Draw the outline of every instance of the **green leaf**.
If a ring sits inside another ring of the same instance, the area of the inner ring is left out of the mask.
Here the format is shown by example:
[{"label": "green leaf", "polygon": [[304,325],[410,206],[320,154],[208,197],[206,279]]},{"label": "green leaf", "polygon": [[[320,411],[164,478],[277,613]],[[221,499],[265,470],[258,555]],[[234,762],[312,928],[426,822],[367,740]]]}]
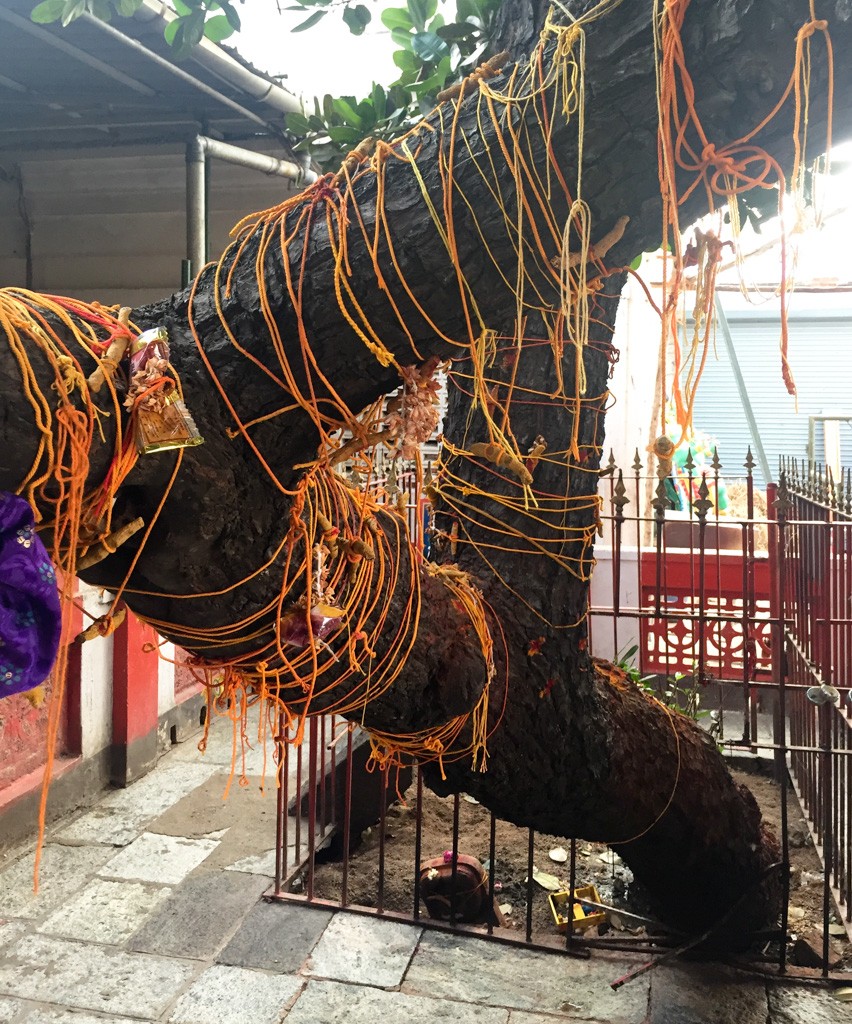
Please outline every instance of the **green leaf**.
[{"label": "green leaf", "polygon": [[429,12],[428,4],[428,0],[408,0],[408,8],[413,26],[420,32],[425,31],[426,23],[431,16]]},{"label": "green leaf", "polygon": [[371,20],[372,14],[362,3],[354,7],[347,7],[343,13],[343,21],[349,28],[351,33],[355,35],[361,35]]},{"label": "green leaf", "polygon": [[345,122],[355,128],[361,129],[362,124],[361,119],[351,103],[345,98],[340,97],[333,100],[335,110]]},{"label": "green leaf", "polygon": [[211,40],[212,42],[217,43],[229,37],[234,34],[234,29],[229,20],[224,14],[214,16],[207,21],[204,26],[204,36]]},{"label": "green leaf", "polygon": [[166,25],[164,32],[164,37],[169,46],[175,46],[175,38],[179,27],[181,23],[179,20],[173,20]]},{"label": "green leaf", "polygon": [[60,18],[62,26],[65,27],[72,21],[81,16],[86,11],[86,0],[66,0]]},{"label": "green leaf", "polygon": [[287,130],[295,135],[306,135],[310,130],[310,126],[307,122],[307,118],[302,114],[287,114]]},{"label": "green leaf", "polygon": [[450,52],[447,43],[439,36],[434,33],[426,32],[419,32],[412,37],[412,51],[423,60],[436,63],[445,57],[450,57]]},{"label": "green leaf", "polygon": [[32,21],[39,24],[45,24],[53,22],[59,19],[65,7],[65,0],[43,0],[43,2],[38,4],[32,11],[30,16]]},{"label": "green leaf", "polygon": [[299,113],[290,113],[286,115],[286,126],[288,131],[295,135],[304,136],[310,132],[310,126],[307,118],[303,115]]},{"label": "green leaf", "polygon": [[334,113],[333,98],[330,94],[325,94],[322,101],[322,111],[327,121],[330,121]]},{"label": "green leaf", "polygon": [[411,50],[413,37],[409,32],[399,28],[395,28],[391,30],[391,37],[393,42],[397,45],[402,47],[407,50]]},{"label": "green leaf", "polygon": [[89,5],[90,13],[99,20],[106,22],[110,21],[113,13],[108,0],[89,0]]},{"label": "green leaf", "polygon": [[451,42],[462,40],[468,38],[476,33],[476,28],[468,23],[453,23],[436,29],[436,34],[446,41]]},{"label": "green leaf", "polygon": [[640,253],[629,265],[630,269],[634,271],[638,271],[643,259],[643,254]]},{"label": "green leaf", "polygon": [[320,21],[328,11],[324,10],[319,10],[310,15],[306,20],[295,27],[291,31],[295,33],[304,31],[312,27]]},{"label": "green leaf", "polygon": [[445,20],[442,14],[437,14],[429,23],[427,27],[428,31],[435,32],[440,28],[445,27]]},{"label": "green leaf", "polygon": [[120,16],[125,17],[130,17],[142,6],[143,0],[112,0],[112,5]]},{"label": "green leaf", "polygon": [[371,99],[374,110],[377,117],[382,118],[386,115],[387,98],[384,88],[379,84],[374,84]]},{"label": "green leaf", "polygon": [[192,12],[192,8],[181,0],[172,0],[172,5],[177,14],[183,16],[189,16]]},{"label": "green leaf", "polygon": [[398,50],[393,53],[392,58],[396,66],[404,71],[419,71],[422,62],[409,50]]},{"label": "green leaf", "polygon": [[382,24],[389,29],[400,28],[409,31],[413,28],[413,24],[407,10],[399,8],[388,8],[382,12],[381,17]]},{"label": "green leaf", "polygon": [[361,141],[361,133],[357,130],[353,128],[345,126],[330,126],[328,129],[328,136],[336,143],[348,146],[354,145]]},{"label": "green leaf", "polygon": [[232,28],[236,32],[241,30],[241,21],[238,13],[229,0],[221,0],[219,5]]}]

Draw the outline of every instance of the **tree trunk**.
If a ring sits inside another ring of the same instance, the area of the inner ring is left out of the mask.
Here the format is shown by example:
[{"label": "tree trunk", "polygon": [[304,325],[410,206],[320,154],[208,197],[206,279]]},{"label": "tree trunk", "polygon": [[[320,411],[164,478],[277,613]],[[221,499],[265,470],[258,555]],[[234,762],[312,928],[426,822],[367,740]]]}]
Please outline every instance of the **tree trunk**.
[{"label": "tree trunk", "polygon": [[[172,452],[142,458],[119,492],[114,518],[157,520],[128,583],[127,602],[169,638],[206,658],[244,656],[253,667],[261,638],[273,663],[278,610],[266,611],[280,592],[292,492],[317,454],[319,433],[299,408],[232,435],[236,422],[221,393],[244,423],[275,412],[291,402],[259,293],[256,262],[283,351],[301,387],[307,380],[298,337],[302,325],[326,384],[313,375],[320,402],[333,392],[355,413],[401,384],[395,368],[381,366],[342,315],[335,293],[335,256],[325,217],[346,207],[348,282],[367,321],[402,366],[455,356],[446,439],[458,447],[489,440],[481,410],[471,409],[466,312],[455,266],[460,266],[489,327],[510,339],[514,334],[517,264],[511,231],[494,197],[499,194],[510,223],[517,223],[515,168],[500,156],[496,127],[472,98],[462,103],[453,154],[447,103],[409,141],[421,179],[404,159],[384,163],[384,211],[397,265],[383,241],[374,260],[367,245],[379,217],[377,173],[360,173],[349,194],[320,182],[285,218],[293,238],[284,252],[277,232],[259,257],[259,235],[224,257],[222,277],[234,269],[229,293],[217,285],[212,267],[201,273],[196,289],[133,312],[139,326],[168,325],[174,363],[206,444],[188,451],[158,519],[156,512],[176,464]],[[584,620],[597,511],[594,500],[603,436],[603,409],[620,275],[595,299],[575,457],[568,457],[575,402],[548,400],[557,383],[551,345],[528,341],[515,359],[511,340],[501,341],[489,376],[499,411],[514,380],[511,429],[523,453],[541,436],[561,458],[541,461],[533,472],[536,493],[560,496],[559,513],[523,509],[517,478],[485,462],[446,454],[437,487],[438,526],[450,534],[458,521],[457,558],[446,545],[440,557],[468,571],[488,602],[496,675],[491,687],[487,772],[470,771],[470,758],[428,768],[434,789],[471,792],[502,818],[557,834],[606,841],[619,851],[671,924],[689,931],[702,929],[745,892],[756,891],[741,927],[759,927],[771,916],[776,888],[758,883],[778,854],[751,796],[732,781],[712,742],[690,720],[668,714],[613,669],[590,660]],[[616,13],[588,26],[584,190],[597,238],[625,213],[632,217],[626,235],[606,260],[614,268],[660,242],[660,222],[651,14],[648,0],[626,0]],[[407,620],[413,571],[419,574],[421,616],[405,664],[391,687],[362,711],[368,727],[390,735],[432,729],[472,709],[486,686],[486,665],[468,616],[438,578],[416,567],[394,516],[378,514],[376,546],[399,566],[397,576],[372,587],[366,629],[383,620],[375,662],[393,656],[392,639]],[[705,128],[717,145],[743,135],[774,106],[792,67],[793,41],[809,5],[785,0],[692,1],[683,37]],[[36,452],[30,407],[17,384],[7,388],[0,487],[17,489]],[[524,159],[543,174],[548,156],[531,107],[500,123],[517,131]],[[83,576],[107,588],[117,588],[138,551],[140,534]],[[424,201],[424,189],[445,223],[444,178],[452,158],[455,261],[451,259]],[[576,181],[576,122],[556,122],[552,149],[569,185]],[[836,0],[831,30],[839,53],[852,41],[852,2]],[[362,683],[353,674],[338,686],[314,697],[313,711],[358,694]],[[556,309],[559,294],[532,254],[528,259],[529,283]],[[783,161],[792,151],[788,128],[770,124],[760,141]],[[849,67],[842,66],[836,84],[835,113],[848,118]],[[252,628],[222,644],[208,631],[254,616]],[[92,451],[90,483],[101,481],[109,463],[109,444]],[[529,215],[549,255],[559,255],[541,214]],[[575,371],[573,346],[567,345],[560,364],[569,394]],[[564,224],[569,208],[555,187],[550,205],[556,222]],[[288,289],[287,270],[302,281],[298,316]],[[681,213],[682,224],[701,211],[697,189]],[[3,351],[4,380],[18,381],[17,364]],[[815,62],[811,95],[819,96],[825,67]],[[825,112],[817,101],[810,110],[812,139]],[[353,499],[340,490],[344,520],[356,517]],[[530,313],[524,337],[547,336]],[[301,690],[286,694],[297,711],[305,704]],[[33,360],[47,394],[52,375]],[[488,187],[479,173],[487,160],[494,172]],[[346,644],[331,638],[330,648],[342,655]]]}]

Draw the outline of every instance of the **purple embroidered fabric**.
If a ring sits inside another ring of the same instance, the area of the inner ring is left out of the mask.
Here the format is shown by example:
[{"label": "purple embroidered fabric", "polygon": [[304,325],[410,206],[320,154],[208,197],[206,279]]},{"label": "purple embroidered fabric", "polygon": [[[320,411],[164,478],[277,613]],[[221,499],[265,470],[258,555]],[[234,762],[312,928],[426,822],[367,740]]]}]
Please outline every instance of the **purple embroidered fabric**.
[{"label": "purple embroidered fabric", "polygon": [[57,654],[61,632],[61,612],[54,568],[44,546],[35,533],[33,512],[26,501],[12,494],[0,492],[0,698],[29,690],[43,682],[51,670]]}]

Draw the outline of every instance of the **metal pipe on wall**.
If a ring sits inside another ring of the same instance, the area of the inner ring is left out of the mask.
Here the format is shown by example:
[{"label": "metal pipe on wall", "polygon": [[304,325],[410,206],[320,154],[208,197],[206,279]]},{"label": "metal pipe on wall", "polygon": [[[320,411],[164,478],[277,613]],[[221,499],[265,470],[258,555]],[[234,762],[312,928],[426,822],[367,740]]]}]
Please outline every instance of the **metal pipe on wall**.
[{"label": "metal pipe on wall", "polygon": [[187,257],[190,262],[191,274],[196,275],[208,260],[208,233],[206,201],[206,160],[211,157],[269,175],[284,177],[298,184],[309,185],[318,179],[316,173],[293,162],[248,150],[204,136],[198,135],[187,144],[186,157],[186,217]]}]

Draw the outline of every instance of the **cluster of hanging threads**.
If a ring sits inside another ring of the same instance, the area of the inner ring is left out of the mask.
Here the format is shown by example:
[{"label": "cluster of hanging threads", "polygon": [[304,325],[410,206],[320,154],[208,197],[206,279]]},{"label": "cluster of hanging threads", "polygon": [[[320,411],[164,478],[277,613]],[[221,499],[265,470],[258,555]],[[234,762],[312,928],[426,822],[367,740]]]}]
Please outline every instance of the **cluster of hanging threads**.
[{"label": "cluster of hanging threads", "polygon": [[[802,192],[806,159],[812,36],[819,31],[824,37],[827,59],[827,124],[826,153],[830,152],[833,91],[833,53],[826,21],[816,18],[815,0],[809,0],[809,18],[796,33],[794,67],[789,82],[774,108],[751,132],[719,149],[707,136],[697,112],[695,90],[685,62],[681,31],[690,0],[654,0],[654,21],[657,74],[659,173],[663,207],[663,315],[661,356],[664,395],[668,344],[671,337],[674,357],[674,378],[670,385],[682,441],[690,427],[695,393],[712,342],[713,304],[716,271],[721,260],[722,245],[738,243],[737,196],[754,188],[777,189],[781,227],[780,346],[783,379],[788,392],[795,397],[796,389],[788,359],[788,301],[792,283],[788,275],[787,231],[783,216],[787,186],[784,172],[776,160],[755,142],[759,134],[794,96],[793,136],[795,159],[790,179],[796,196]],[[735,243],[723,243],[713,231],[696,233],[696,243],[681,254],[678,207],[701,185],[706,192],[708,212],[713,215],[718,198],[728,201]],[[678,302],[684,282],[684,269],[697,266],[697,282],[693,332],[685,362],[678,341]],[[676,181],[679,172],[693,175],[691,184],[680,193]],[[666,401],[661,402],[661,435],[667,434]],[[669,279],[669,239],[673,244],[674,273]]]}]

